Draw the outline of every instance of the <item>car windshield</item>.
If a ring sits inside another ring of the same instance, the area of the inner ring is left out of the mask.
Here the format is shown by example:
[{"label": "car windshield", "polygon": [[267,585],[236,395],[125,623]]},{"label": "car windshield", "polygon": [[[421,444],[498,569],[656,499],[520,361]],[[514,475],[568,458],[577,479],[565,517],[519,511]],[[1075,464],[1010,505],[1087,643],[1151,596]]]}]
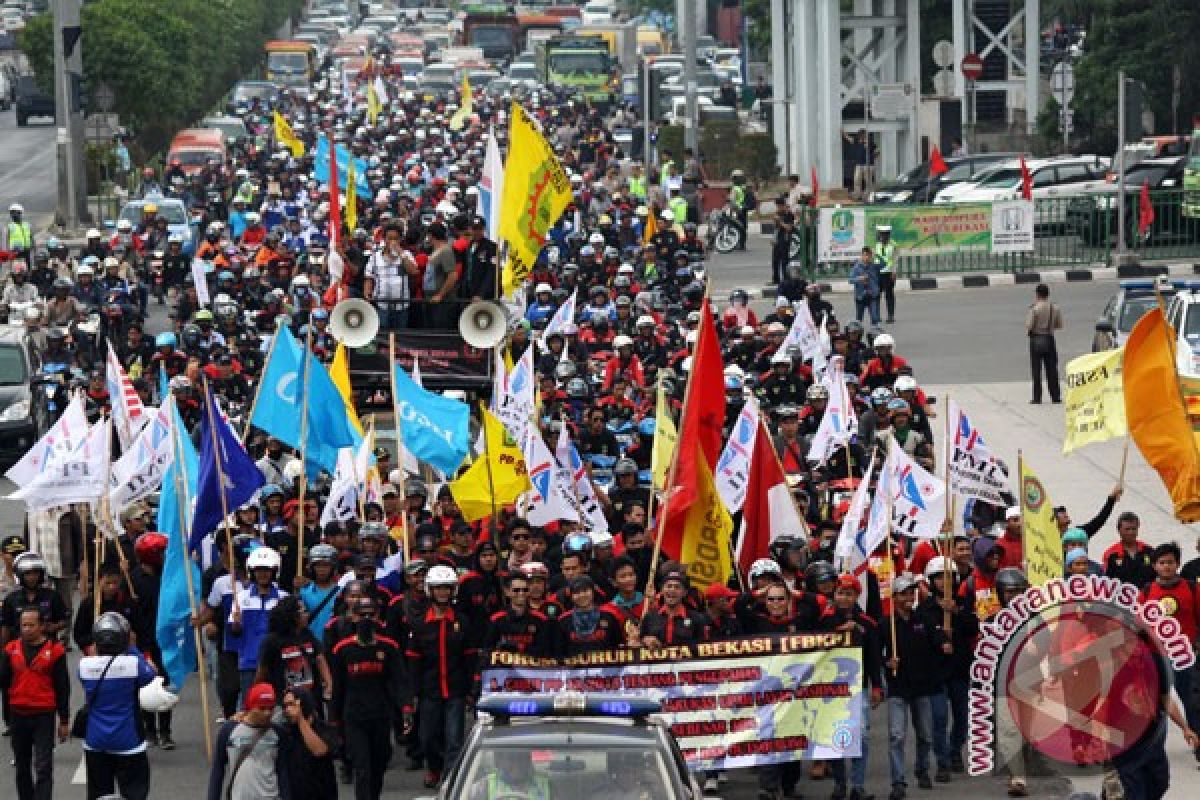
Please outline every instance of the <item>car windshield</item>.
[{"label": "car windshield", "polygon": [[982,188],[1013,188],[1021,181],[1021,172],[1019,167],[1007,167],[996,170],[980,181],[979,186]]},{"label": "car windshield", "polygon": [[8,345],[0,346],[0,385],[7,386],[20,385],[25,383],[28,377],[24,355],[19,347]]},{"label": "car windshield", "polygon": [[522,65],[518,66],[514,65],[510,70],[509,77],[514,80],[531,80],[535,81],[539,78],[536,67],[532,65]]},{"label": "car windshield", "polygon": [[173,150],[170,155],[172,159],[178,159],[183,166],[204,166],[210,158],[219,158],[219,152],[210,150]]},{"label": "car windshield", "polygon": [[1152,294],[1142,296],[1126,296],[1121,311],[1117,326],[1117,330],[1128,333],[1142,316],[1157,305],[1157,300]]},{"label": "car windshield", "polygon": [[1190,344],[1195,345],[1200,344],[1200,307],[1193,305],[1189,307],[1185,307],[1187,311],[1186,318],[1184,325],[1184,336]]},{"label": "car windshield", "polygon": [[274,90],[273,86],[255,85],[239,85],[234,91],[232,98],[234,103],[249,102],[252,98],[266,99],[271,96]]},{"label": "car windshield", "polygon": [[[167,220],[170,225],[183,225],[189,223],[182,205],[166,204],[159,202],[156,216]],[[129,220],[135,227],[141,223],[143,215],[141,204],[135,206],[130,204],[121,212],[121,218]]]},{"label": "car windshield", "polygon": [[309,65],[308,54],[304,52],[285,51],[271,52],[268,57],[268,70],[279,71],[306,72]]},{"label": "car windshield", "polygon": [[[660,754],[631,748],[601,750],[580,748],[556,741],[553,748],[541,749],[492,748],[478,751],[466,771],[462,797],[470,799],[479,798],[544,796],[589,798],[603,796],[660,798],[671,796],[669,775]],[[537,785],[544,787],[541,791],[530,791]]]},{"label": "car windshield", "polygon": [[1161,165],[1138,165],[1138,166],[1127,169],[1122,183],[1139,188],[1147,181],[1152,189],[1157,187],[1170,171],[1169,167]]},{"label": "car windshield", "polygon": [[513,42],[513,32],[511,28],[504,26],[478,26],[471,29],[470,44],[479,47],[511,47]]},{"label": "car windshield", "polygon": [[586,74],[606,74],[608,68],[606,56],[596,53],[555,53],[551,58],[551,69],[558,74],[569,74],[573,73]]}]

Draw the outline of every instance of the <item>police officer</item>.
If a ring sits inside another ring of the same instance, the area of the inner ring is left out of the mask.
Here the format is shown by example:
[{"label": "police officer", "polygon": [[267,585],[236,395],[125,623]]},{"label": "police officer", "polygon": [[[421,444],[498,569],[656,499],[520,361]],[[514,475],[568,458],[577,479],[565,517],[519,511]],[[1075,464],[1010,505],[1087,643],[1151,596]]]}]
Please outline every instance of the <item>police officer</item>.
[{"label": "police officer", "polygon": [[34,247],[34,238],[29,223],[23,220],[24,208],[20,203],[12,203],[9,208],[10,220],[5,230],[4,249],[11,251],[26,259]]},{"label": "police officer", "polygon": [[880,292],[886,307],[886,324],[893,324],[895,320],[895,245],[891,241],[891,225],[876,225],[877,240],[874,249],[878,265],[879,283]]}]

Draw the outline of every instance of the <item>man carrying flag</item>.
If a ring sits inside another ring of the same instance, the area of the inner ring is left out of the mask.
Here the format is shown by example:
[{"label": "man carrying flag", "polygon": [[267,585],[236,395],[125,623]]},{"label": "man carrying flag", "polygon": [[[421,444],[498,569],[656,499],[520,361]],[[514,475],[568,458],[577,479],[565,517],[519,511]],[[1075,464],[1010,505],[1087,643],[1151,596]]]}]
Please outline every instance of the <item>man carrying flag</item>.
[{"label": "man carrying flag", "polygon": [[232,511],[251,499],[265,483],[265,479],[218,409],[210,387],[205,380],[205,404],[202,416],[200,437],[201,442],[195,507],[189,541],[189,551],[197,551],[202,544],[204,536],[216,530]]}]

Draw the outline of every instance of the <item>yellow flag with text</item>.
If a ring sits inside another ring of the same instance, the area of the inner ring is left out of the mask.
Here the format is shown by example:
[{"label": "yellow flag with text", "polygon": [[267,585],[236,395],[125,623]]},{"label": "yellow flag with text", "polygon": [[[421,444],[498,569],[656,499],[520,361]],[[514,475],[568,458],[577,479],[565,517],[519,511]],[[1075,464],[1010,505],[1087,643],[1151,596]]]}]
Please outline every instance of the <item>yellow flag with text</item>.
[{"label": "yellow flag with text", "polygon": [[352,234],[357,227],[357,189],[356,172],[354,159],[349,159],[347,165],[347,185],[343,212],[347,230]]},{"label": "yellow flag with text", "polygon": [[678,431],[671,415],[664,388],[661,381],[658,383],[655,417],[655,432],[651,456],[654,489],[661,491],[666,485],[670,463],[673,457],[678,437]]},{"label": "yellow flag with text", "polygon": [[488,411],[483,410],[483,424],[486,447],[473,464],[458,478],[449,484],[452,494],[466,521],[471,522],[488,517],[505,505],[516,501],[519,496],[532,488],[525,461],[520,448],[509,436],[501,421]]},{"label": "yellow flag with text", "polygon": [[1026,576],[1032,586],[1042,586],[1052,579],[1064,577],[1064,557],[1061,538],[1056,522],[1052,504],[1043,484],[1032,472],[1022,458],[1020,464],[1020,498],[1022,513],[1024,558]]},{"label": "yellow flag with text", "polygon": [[373,126],[376,122],[382,108],[379,96],[373,84],[368,84],[367,89],[367,110],[368,122]]},{"label": "yellow flag with text", "polygon": [[462,85],[460,89],[460,106],[457,111],[453,114],[448,124],[448,128],[452,131],[457,131],[461,130],[470,114],[473,112],[473,97],[467,73],[464,69],[462,80]]},{"label": "yellow flag with text", "polygon": [[687,568],[692,585],[701,590],[714,583],[726,584],[732,574],[731,538],[733,527],[732,519],[714,484],[712,470],[707,464],[702,452],[697,452],[697,497],[687,511],[681,542],[680,560]]},{"label": "yellow flag with text", "polygon": [[1065,420],[1064,455],[1086,444],[1126,435],[1128,431],[1126,419],[1122,369],[1123,347],[1102,352],[1085,354],[1066,364],[1064,403]]},{"label": "yellow flag with text", "polygon": [[273,111],[273,117],[274,133],[277,143],[288,148],[294,157],[298,158],[303,156],[305,152],[305,147],[302,141],[298,138],[285,118],[277,111]]},{"label": "yellow flag with text", "polygon": [[540,131],[536,122],[515,101],[511,108],[509,147],[504,176],[499,235],[506,248],[507,258],[502,275],[503,295],[508,298],[528,277],[551,227],[556,223],[571,200],[572,194],[568,177],[552,148]]},{"label": "yellow flag with text", "polygon": [[333,360],[329,368],[329,374],[345,405],[347,417],[354,428],[359,434],[363,434],[364,430],[356,411],[348,366],[348,358],[345,347],[342,343],[338,343]]}]

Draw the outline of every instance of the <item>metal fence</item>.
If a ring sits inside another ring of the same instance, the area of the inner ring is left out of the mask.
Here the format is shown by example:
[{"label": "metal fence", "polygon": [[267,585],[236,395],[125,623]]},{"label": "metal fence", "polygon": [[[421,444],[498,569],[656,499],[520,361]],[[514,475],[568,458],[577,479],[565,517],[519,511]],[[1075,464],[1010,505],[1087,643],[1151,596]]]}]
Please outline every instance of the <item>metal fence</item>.
[{"label": "metal fence", "polygon": [[[999,254],[969,252],[906,256],[898,255],[897,274],[903,278],[917,278],[945,273],[1004,272],[1012,273],[1043,269],[1068,269],[1109,265],[1117,244],[1118,206],[1116,193],[1064,195],[1035,200],[1035,250],[1028,253]],[[1143,261],[1200,258],[1200,207],[1190,216],[1185,215],[1183,189],[1151,191],[1149,200],[1155,217],[1144,235],[1139,232],[1140,193],[1132,190],[1126,195],[1126,249]],[[809,276],[820,279],[841,278],[848,273],[850,264],[845,262],[820,263],[817,259],[817,212],[806,208],[799,216],[797,230],[801,259]]]}]

